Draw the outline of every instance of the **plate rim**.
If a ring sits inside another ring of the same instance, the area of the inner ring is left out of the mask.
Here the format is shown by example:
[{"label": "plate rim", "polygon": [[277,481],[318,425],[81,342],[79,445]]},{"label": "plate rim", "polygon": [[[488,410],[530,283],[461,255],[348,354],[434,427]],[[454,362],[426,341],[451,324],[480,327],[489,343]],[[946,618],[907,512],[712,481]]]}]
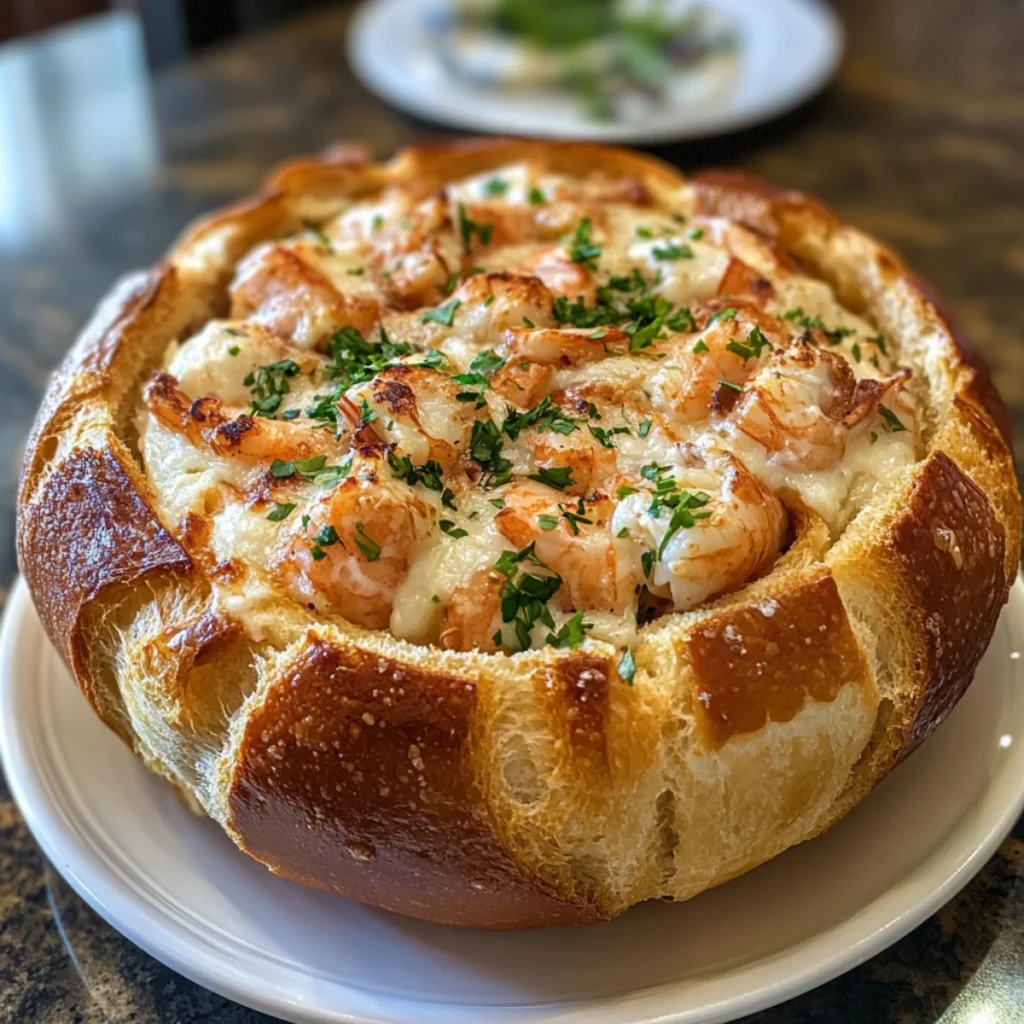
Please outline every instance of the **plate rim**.
[{"label": "plate rim", "polygon": [[[0,712],[0,754],[12,797],[43,853],[60,874],[100,917],[148,954],[195,983],[243,1005],[293,1021],[353,1024],[391,1024],[399,1018],[314,1006],[283,993],[277,983],[231,967],[224,957],[212,962],[192,954],[179,925],[162,917],[128,890],[106,862],[95,863],[89,843],[77,833],[49,796],[46,775],[33,772],[13,715]],[[846,920],[776,954],[771,961],[787,960],[826,935],[835,939],[859,928],[864,933],[823,960],[813,960],[795,971],[699,1008],[656,1010],[654,1015],[630,1018],[638,1024],[709,1024],[731,1020],[795,997],[845,973],[905,936],[958,893],[987,863],[1024,810],[1024,772],[1016,772],[1020,782],[975,830],[956,858],[922,899],[907,895],[884,923],[865,932],[857,920],[889,897],[897,885],[908,894],[937,871],[943,852],[961,830],[953,830],[940,846],[881,895]],[[0,710],[6,712],[17,698],[20,654],[37,642],[49,643],[38,619],[24,579],[19,576],[11,590],[0,628]],[[603,998],[556,1004],[549,1002],[516,1007],[509,1020],[536,1021],[554,1019],[542,1015],[547,1007],[579,1011],[608,1002]],[[1024,765],[1024,743],[1014,744],[1018,748],[988,780],[986,793]],[[680,982],[668,982],[622,995],[623,1002],[640,1003],[667,996]],[[455,1004],[426,1002],[396,995],[390,998],[394,1004],[442,1009]],[[1024,577],[1018,575],[1012,588],[1020,605],[1018,628],[1024,630]],[[332,990],[350,992],[355,1003],[367,1003],[363,993],[350,983],[332,982]],[[740,977],[764,967],[764,960],[723,972]],[[502,1007],[479,1007],[492,1015]],[[459,1010],[468,1012],[477,1005],[468,1003]],[[19,628],[29,619],[32,629]]]},{"label": "plate rim", "polygon": [[[715,122],[691,122],[683,116],[653,129],[625,121],[600,124],[577,118],[569,130],[541,126],[496,133],[552,139],[596,141],[611,144],[652,145],[719,137],[772,121],[817,95],[837,73],[846,51],[846,35],[843,23],[836,11],[820,0],[770,0],[804,10],[807,16],[817,19],[823,38],[822,49],[817,63],[798,85],[767,100],[761,100],[739,109],[729,109]],[[494,135],[493,114],[487,104],[455,111],[439,108],[429,97],[429,93],[411,88],[404,90],[377,71],[371,47],[365,44],[373,38],[375,22],[386,7],[412,3],[416,0],[363,0],[352,14],[344,40],[346,59],[355,77],[372,94],[397,109],[420,119],[462,130]]]}]

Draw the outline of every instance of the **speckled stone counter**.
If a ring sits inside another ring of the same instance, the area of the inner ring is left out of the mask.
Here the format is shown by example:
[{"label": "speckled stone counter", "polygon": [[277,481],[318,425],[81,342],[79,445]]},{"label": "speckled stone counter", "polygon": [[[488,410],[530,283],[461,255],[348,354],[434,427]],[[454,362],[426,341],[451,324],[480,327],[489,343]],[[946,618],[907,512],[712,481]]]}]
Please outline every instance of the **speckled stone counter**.
[{"label": "speckled stone counter", "polygon": [[[366,94],[346,68],[342,43],[347,14],[340,8],[246,40],[151,80],[145,70],[137,27],[128,15],[102,16],[50,37],[0,48],[0,436],[5,486],[0,489],[0,587],[14,578],[13,493],[21,445],[46,379],[98,298],[118,274],[156,259],[190,217],[254,188],[270,163],[345,138],[368,139],[382,155],[436,129],[404,118]],[[838,5],[849,26],[849,52],[835,87],[783,121],[728,139],[662,148],[659,154],[688,168],[717,162],[742,166],[823,197],[845,218],[892,243],[943,295],[990,363],[1013,418],[1019,458],[1024,449],[1024,6],[1013,0],[846,0]],[[22,1022],[149,1022],[236,1024],[268,1020],[198,988],[146,956],[97,918],[44,861],[0,782],[0,1020]],[[748,1019],[759,1024],[828,1022],[982,1024],[1024,1021],[1024,827],[1020,824],[969,887],[932,918],[885,953],[813,993]]]}]

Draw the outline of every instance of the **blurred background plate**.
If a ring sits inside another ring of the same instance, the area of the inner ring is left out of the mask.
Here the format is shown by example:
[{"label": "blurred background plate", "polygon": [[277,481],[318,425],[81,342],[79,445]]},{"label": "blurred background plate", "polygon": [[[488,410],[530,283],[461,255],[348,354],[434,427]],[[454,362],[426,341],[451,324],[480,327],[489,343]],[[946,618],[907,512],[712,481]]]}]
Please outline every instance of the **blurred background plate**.
[{"label": "blurred background plate", "polygon": [[[616,120],[590,118],[577,97],[562,88],[510,88],[502,77],[510,56],[499,40],[470,40],[454,31],[452,0],[369,0],[356,12],[347,40],[350,65],[366,85],[384,99],[424,119],[475,131],[560,138],[583,138],[636,143],[675,140],[720,134],[766,121],[801,103],[821,89],[834,74],[844,49],[841,23],[831,11],[816,0],[706,0],[700,4],[679,2],[676,8],[700,10],[733,36],[728,58],[714,59],[693,70],[674,72],[663,102],[629,102]],[[544,69],[536,62],[520,69],[525,80],[532,70],[539,80]]]},{"label": "blurred background plate", "polygon": [[969,881],[1005,837],[1024,804],[1024,689],[1019,651],[1024,647],[1024,588],[1018,581],[972,687],[937,733],[828,834],[686,904],[645,903],[607,925],[501,933],[432,925],[350,902],[283,881],[237,851],[215,823],[194,816],[92,713],[43,633],[23,581],[13,590],[0,639],[0,751],[17,804],[52,864],[96,910],[135,943],[182,974],[228,997],[293,1021],[416,1024],[661,1024],[723,1021],[794,996],[854,966],[910,931]]}]

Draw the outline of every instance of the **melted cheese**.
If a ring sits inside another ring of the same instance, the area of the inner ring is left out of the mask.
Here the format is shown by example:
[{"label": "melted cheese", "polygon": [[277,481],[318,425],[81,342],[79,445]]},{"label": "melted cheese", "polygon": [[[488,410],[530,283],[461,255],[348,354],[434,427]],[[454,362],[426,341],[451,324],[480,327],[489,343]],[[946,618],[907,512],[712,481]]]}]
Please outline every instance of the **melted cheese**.
[{"label": "melted cheese", "polygon": [[493,523],[497,511],[486,494],[478,492],[460,500],[458,512],[446,510],[444,514],[454,523],[453,530],[467,530],[467,536],[456,539],[446,533],[440,533],[433,545],[423,547],[413,562],[396,598],[391,619],[391,631],[396,637],[419,643],[430,642],[436,638],[444,605],[458,585],[479,571],[490,568],[510,545]]},{"label": "melted cheese", "polygon": [[[529,162],[484,171],[420,200],[415,189],[392,189],[340,209],[336,201],[321,209],[322,229],[257,247],[245,257],[238,280],[260,272],[260,255],[279,245],[297,254],[310,270],[281,301],[307,296],[288,337],[278,337],[256,321],[213,321],[167,353],[165,365],[189,399],[217,396],[231,417],[247,412],[260,369],[294,359],[279,408],[296,430],[313,428],[304,410],[337,386],[322,350],[335,328],[331,303],[371,312],[379,302],[392,342],[411,341],[419,350],[402,360],[416,366],[427,347],[444,352],[443,372],[466,374],[479,353],[493,349],[518,362],[515,327],[559,328],[550,294],[534,280],[477,278],[469,267],[531,276],[537,268],[550,290],[563,272],[590,307],[601,284],[640,273],[651,295],[694,310],[717,295],[732,260],[740,260],[772,286],[747,299],[780,321],[791,342],[813,324],[831,332],[829,351],[847,360],[857,378],[884,377],[896,368],[870,324],[841,305],[827,283],[809,278],[781,261],[770,241],[725,218],[695,218],[693,189],[652,185],[653,201],[629,201],[636,189],[617,189],[597,168],[592,179],[572,179]],[[885,398],[909,429],[895,431],[875,413],[842,437],[841,455],[823,470],[802,469],[800,440],[773,452],[744,432],[726,406],[694,418],[675,415],[698,338],[712,337],[663,328],[661,336],[636,354],[610,345],[606,359],[533,353],[554,369],[534,394],[596,402],[599,420],[569,404],[577,429],[555,435],[550,421],[512,438],[501,431],[509,405],[495,389],[475,384],[483,404],[453,404],[450,383],[434,388],[418,377],[414,414],[398,413],[364,381],[347,388],[346,399],[367,415],[361,445],[375,434],[422,473],[438,441],[459,456],[442,483],[455,485],[458,507],[421,479],[396,485],[384,455],[376,464],[376,479],[432,514],[399,561],[402,573],[389,615],[393,635],[417,643],[436,643],[447,604],[459,588],[515,547],[499,529],[494,502],[513,490],[487,487],[501,464],[513,478],[593,471],[587,496],[612,504],[601,523],[580,526],[588,543],[607,539],[618,585],[630,593],[645,581],[645,558],[658,551],[645,582],[683,610],[715,595],[722,587],[715,561],[756,517],[719,477],[693,471],[694,453],[731,452],[743,468],[786,501],[798,500],[821,515],[836,536],[861,508],[912,466],[917,455],[914,409],[906,393]],[[329,508],[330,492],[299,474],[278,485],[265,464],[215,454],[140,410],[140,445],[162,520],[179,531],[190,515],[204,518],[211,558],[249,566],[236,583],[215,583],[215,601],[262,635],[272,631],[283,546],[299,542],[291,589],[303,606],[334,610],[314,576],[313,530],[298,529],[300,518]],[[652,514],[652,467],[663,467],[736,515],[673,529],[671,513]],[[468,279],[436,285],[429,310],[455,302],[450,325],[417,309],[388,307],[386,274],[457,265]],[[565,524],[578,495],[550,487],[550,501],[523,515],[524,530],[536,523],[538,551],[582,544]],[[829,392],[826,363],[790,375],[793,422],[820,414]],[[587,608],[588,636],[622,647],[636,641],[636,594],[620,614]],[[460,204],[495,214],[507,243],[494,244],[460,224]],[[214,230],[190,258],[196,271],[222,255],[232,233]],[[566,572],[580,572],[550,609],[556,631],[573,617],[563,595],[589,582],[568,557]],[[589,217],[596,253],[573,265],[574,225]],[[473,415],[491,431],[471,458],[466,451]],[[377,599],[381,588],[369,563],[352,586]],[[355,513],[374,520],[372,486]],[[531,633],[535,647],[544,645],[551,627],[538,622]],[[580,327],[562,352],[577,351],[591,328]],[[609,293],[622,306],[638,295],[615,286]],[[386,559],[399,539],[388,536],[382,546]],[[292,512],[268,519],[273,503]],[[703,557],[711,560],[703,576],[693,569]],[[515,630],[506,623],[503,634],[511,647]],[[320,275],[334,290],[324,299]],[[625,315],[611,329],[629,328]]]}]

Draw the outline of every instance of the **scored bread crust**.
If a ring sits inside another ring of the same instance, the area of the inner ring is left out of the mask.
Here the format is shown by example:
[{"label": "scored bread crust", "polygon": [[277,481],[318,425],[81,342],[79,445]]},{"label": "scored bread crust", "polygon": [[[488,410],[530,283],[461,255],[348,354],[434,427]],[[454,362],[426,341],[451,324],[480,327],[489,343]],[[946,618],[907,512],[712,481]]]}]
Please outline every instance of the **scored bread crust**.
[{"label": "scored bread crust", "polygon": [[809,515],[771,573],[690,613],[665,616],[640,631],[633,686],[617,675],[618,651],[600,642],[507,655],[422,648],[303,608],[281,593],[281,623],[258,636],[214,601],[209,578],[161,522],[138,450],[134,416],[140,388],[170,344],[226,310],[227,286],[236,263],[254,244],[301,229],[303,218],[328,216],[344,202],[403,181],[443,183],[526,158],[571,175],[599,168],[662,189],[684,185],[680,172],[647,156],[611,147],[507,140],[474,140],[406,149],[387,164],[373,163],[359,146],[347,146],[277,169],[261,193],[193,226],[159,266],[124,280],[103,303],[51,383],[29,442],[20,486],[17,537],[20,563],[46,630],[95,710],[146,762],[225,828],[240,848],[282,876],[414,916],[467,926],[522,927],[602,920],[651,897],[690,898],[829,828],[937,726],[963,693],[991,636],[1019,563],[1021,510],[1003,410],[988,378],[919,282],[880,243],[843,224],[814,200],[735,172],[708,172],[690,180],[699,212],[732,217],[769,237],[782,255],[831,285],[840,301],[893,340],[922,414],[924,456],[853,520],[834,544],[823,524]]}]

